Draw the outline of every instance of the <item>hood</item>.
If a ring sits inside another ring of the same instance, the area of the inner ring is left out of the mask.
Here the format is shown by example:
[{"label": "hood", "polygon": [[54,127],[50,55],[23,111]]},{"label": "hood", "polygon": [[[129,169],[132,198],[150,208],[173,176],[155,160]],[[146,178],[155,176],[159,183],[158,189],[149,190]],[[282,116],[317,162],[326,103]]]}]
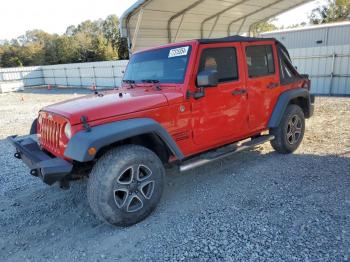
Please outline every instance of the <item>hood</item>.
[{"label": "hood", "polygon": [[100,92],[96,94],[89,95],[55,104],[45,107],[41,110],[45,111],[55,113],[63,116],[68,119],[72,125],[80,123],[81,116],[86,116],[88,121],[92,121],[125,114],[136,112],[168,105],[166,96],[160,92],[147,89],[123,90],[120,91],[116,90],[104,92]]}]

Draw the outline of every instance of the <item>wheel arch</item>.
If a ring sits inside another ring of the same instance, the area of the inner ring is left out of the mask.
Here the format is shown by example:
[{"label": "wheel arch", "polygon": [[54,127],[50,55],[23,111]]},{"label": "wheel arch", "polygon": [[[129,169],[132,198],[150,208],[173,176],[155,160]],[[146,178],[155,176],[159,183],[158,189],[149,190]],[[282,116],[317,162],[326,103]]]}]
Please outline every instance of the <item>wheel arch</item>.
[{"label": "wheel arch", "polygon": [[268,127],[271,128],[278,127],[279,124],[286,109],[289,104],[294,104],[300,106],[304,113],[306,119],[307,118],[311,117],[313,110],[312,108],[310,94],[308,90],[299,88],[301,89],[294,89],[283,92],[279,97],[273,111],[268,123]]},{"label": "wheel arch", "polygon": [[30,129],[29,133],[31,134],[29,135],[37,134],[37,128],[38,118],[35,118],[32,123]]},{"label": "wheel arch", "polygon": [[[65,157],[81,162],[86,162],[91,161],[102,154],[107,150],[113,147],[124,144],[135,144],[144,146],[155,152],[159,156],[162,161],[167,161],[169,156],[173,155],[180,160],[184,158],[184,155],[178,147],[176,143],[166,130],[157,122],[149,118],[136,118],[134,119],[124,120],[92,127],[90,131],[81,131],[75,134],[70,140],[64,153]],[[88,149],[93,147],[96,149],[96,154],[89,156]]]},{"label": "wheel arch", "polygon": [[103,154],[109,150],[118,146],[129,144],[142,146],[147,148],[154,152],[161,160],[163,163],[167,163],[169,159],[170,156],[174,154],[172,152],[166,144],[157,134],[153,133],[144,133],[139,135],[138,135],[126,138],[127,139],[120,140],[113,143],[109,145],[107,145],[103,147],[97,152],[96,157],[97,159],[101,157]]},{"label": "wheel arch", "polygon": [[304,114],[305,118],[309,118],[310,112],[309,106],[308,103],[308,98],[299,96],[299,97],[294,98],[290,100],[289,104],[291,104],[298,105],[302,110]]}]

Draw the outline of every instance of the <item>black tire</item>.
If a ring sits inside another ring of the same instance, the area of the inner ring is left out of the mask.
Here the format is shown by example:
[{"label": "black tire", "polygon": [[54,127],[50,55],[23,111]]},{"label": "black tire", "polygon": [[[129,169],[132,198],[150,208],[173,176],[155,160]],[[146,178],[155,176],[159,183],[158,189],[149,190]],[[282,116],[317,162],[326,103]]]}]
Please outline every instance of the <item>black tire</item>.
[{"label": "black tire", "polygon": [[305,128],[305,118],[304,114],[302,110],[298,105],[290,104],[287,108],[284,114],[278,127],[270,130],[270,134],[274,135],[275,139],[271,141],[272,147],[278,152],[284,154],[288,154],[294,152],[299,146],[304,136]]},{"label": "black tire", "polygon": [[30,135],[37,134],[37,117],[32,123],[30,130]]},{"label": "black tire", "polygon": [[87,194],[89,203],[93,211],[97,216],[101,220],[117,226],[130,226],[139,222],[146,218],[156,207],[161,197],[163,189],[165,170],[161,161],[154,152],[144,147],[135,145],[125,145],[113,149],[105,153],[97,162],[93,168],[89,177],[87,188]]}]

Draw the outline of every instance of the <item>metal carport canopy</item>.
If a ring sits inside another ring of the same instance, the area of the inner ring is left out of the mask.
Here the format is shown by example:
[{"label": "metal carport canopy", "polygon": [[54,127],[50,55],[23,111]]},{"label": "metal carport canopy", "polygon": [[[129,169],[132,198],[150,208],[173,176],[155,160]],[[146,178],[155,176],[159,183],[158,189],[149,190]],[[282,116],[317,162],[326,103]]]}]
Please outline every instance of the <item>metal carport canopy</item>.
[{"label": "metal carport canopy", "polygon": [[124,13],[121,18],[121,28],[122,36],[128,39],[129,47],[131,52],[137,50],[173,42],[202,38],[209,38],[222,37],[230,35],[249,33],[252,25],[266,20],[305,3],[310,2],[310,0],[269,0],[265,1],[257,0],[139,0],[127,10]]}]

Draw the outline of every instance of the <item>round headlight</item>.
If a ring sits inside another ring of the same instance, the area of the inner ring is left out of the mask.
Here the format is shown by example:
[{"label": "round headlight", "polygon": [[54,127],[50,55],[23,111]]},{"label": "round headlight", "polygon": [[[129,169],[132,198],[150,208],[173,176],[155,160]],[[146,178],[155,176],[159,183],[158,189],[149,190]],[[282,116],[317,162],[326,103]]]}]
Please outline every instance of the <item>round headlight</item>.
[{"label": "round headlight", "polygon": [[67,138],[70,139],[72,135],[71,131],[71,127],[70,123],[67,122],[64,129],[64,132]]}]

